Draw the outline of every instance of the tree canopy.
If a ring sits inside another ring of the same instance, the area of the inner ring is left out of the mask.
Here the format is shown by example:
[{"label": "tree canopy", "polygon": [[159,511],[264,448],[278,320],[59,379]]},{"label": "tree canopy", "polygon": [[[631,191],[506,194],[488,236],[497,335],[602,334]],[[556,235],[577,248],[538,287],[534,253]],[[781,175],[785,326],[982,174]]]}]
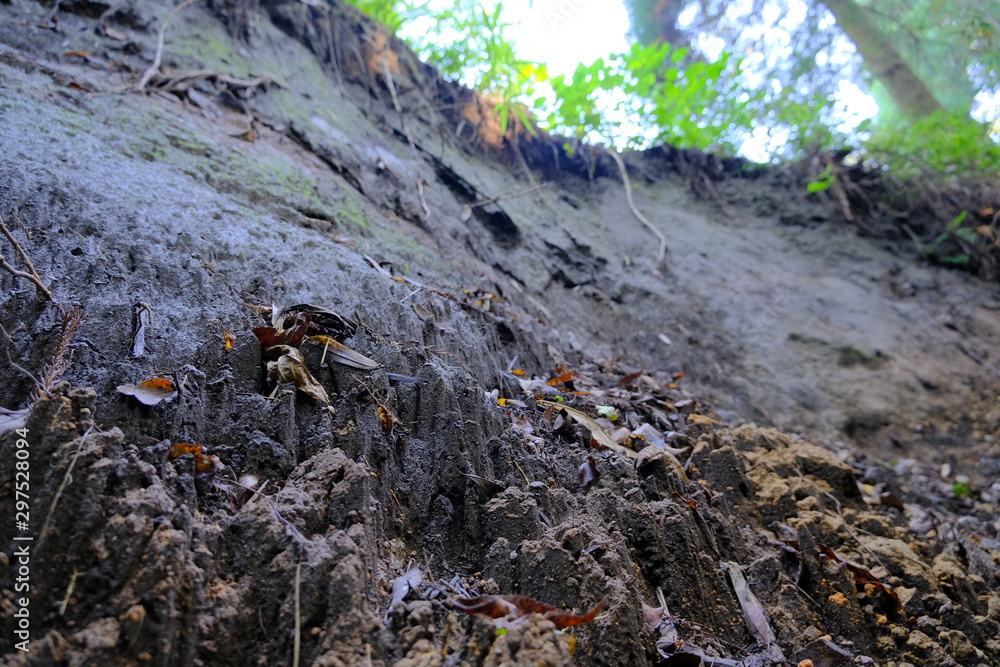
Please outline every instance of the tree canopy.
[{"label": "tree canopy", "polygon": [[[465,82],[489,97],[504,127],[513,113],[549,131],[574,139],[639,149],[662,143],[732,154],[743,153],[751,140],[767,148],[755,159],[788,159],[830,150],[851,150],[850,158],[904,176],[923,174],[970,176],[1000,172],[997,125],[1000,84],[1000,0],[916,0],[824,0],[627,0],[635,41],[626,52],[580,64],[571,76],[548,77],[545,65],[520,58],[510,36],[511,25],[500,2],[490,5],[464,0],[444,5],[391,0],[352,0],[359,7],[409,39],[416,50],[448,77]],[[846,102],[870,94],[879,105],[873,117],[859,116]],[[413,22],[422,22],[420,31],[406,31]]]}]

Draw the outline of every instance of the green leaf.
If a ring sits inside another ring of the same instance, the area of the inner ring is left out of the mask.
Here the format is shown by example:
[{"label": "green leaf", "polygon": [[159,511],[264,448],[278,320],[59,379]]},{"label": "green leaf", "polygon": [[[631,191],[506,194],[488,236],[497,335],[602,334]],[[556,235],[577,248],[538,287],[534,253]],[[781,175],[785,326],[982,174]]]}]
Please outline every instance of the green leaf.
[{"label": "green leaf", "polygon": [[946,231],[953,231],[960,227],[968,215],[968,211],[963,210],[957,217],[948,223],[945,227]]}]

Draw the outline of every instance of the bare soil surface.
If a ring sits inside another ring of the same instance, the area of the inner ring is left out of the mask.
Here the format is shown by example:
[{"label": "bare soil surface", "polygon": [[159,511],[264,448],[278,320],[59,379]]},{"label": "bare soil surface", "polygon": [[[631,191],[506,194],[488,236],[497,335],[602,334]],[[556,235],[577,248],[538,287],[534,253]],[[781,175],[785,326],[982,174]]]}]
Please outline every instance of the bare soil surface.
[{"label": "bare soil surface", "polygon": [[[145,2],[0,3],[0,216],[62,308],[80,305],[86,319],[68,343],[73,361],[62,374],[44,371],[59,356],[62,314],[26,279],[1,270],[0,407],[31,410],[24,425],[2,413],[0,455],[1,502],[16,509],[18,481],[28,481],[30,528],[0,523],[0,665],[769,665],[990,665],[1000,663],[1000,288],[968,274],[922,263],[911,248],[864,239],[783,170],[743,172],[738,163],[663,148],[627,157],[636,204],[668,239],[667,260],[657,263],[655,238],[632,216],[614,161],[594,150],[566,155],[559,140],[498,131],[472,93],[446,82],[352,10],[287,1],[194,3],[177,13],[164,32],[162,67],[142,93],[134,85],[153,60],[167,8]],[[272,323],[262,310],[311,303],[357,321],[339,340],[380,365],[364,370],[331,362],[322,345],[302,344],[303,362],[329,397],[330,406],[268,376],[255,328]],[[521,595],[581,615],[605,600],[595,620],[567,627],[552,613],[493,619],[453,604],[473,595]],[[178,395],[150,406],[115,389],[152,378],[170,378]],[[28,271],[18,248],[4,237],[1,254],[17,271]],[[25,536],[31,536],[28,580],[19,568]],[[29,643],[19,645],[24,608],[29,611]],[[535,399],[580,410],[595,422]],[[180,442],[203,450],[178,456]]]}]

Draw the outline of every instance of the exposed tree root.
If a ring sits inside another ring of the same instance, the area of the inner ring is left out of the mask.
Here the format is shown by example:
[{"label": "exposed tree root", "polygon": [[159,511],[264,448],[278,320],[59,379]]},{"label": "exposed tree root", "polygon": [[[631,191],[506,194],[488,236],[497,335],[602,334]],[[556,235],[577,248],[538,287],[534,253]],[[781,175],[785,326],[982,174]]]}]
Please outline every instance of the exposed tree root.
[{"label": "exposed tree root", "polygon": [[631,210],[638,220],[657,237],[659,244],[657,259],[657,265],[661,264],[664,260],[667,246],[665,237],[637,208],[634,202],[631,184],[627,172],[624,162],[616,152],[610,150],[606,150],[618,166],[625,188],[627,201]]}]

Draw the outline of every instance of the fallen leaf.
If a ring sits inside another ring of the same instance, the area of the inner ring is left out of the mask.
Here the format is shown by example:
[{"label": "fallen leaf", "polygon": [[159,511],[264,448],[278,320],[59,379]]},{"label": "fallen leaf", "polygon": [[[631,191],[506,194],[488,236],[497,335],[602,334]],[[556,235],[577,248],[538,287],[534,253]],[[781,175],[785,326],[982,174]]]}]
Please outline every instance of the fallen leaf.
[{"label": "fallen leaf", "polygon": [[645,372],[641,370],[636,372],[629,374],[625,376],[618,381],[618,384],[624,387],[628,387],[634,384],[637,379]]},{"label": "fallen leaf", "polygon": [[207,474],[216,472],[224,467],[221,463],[217,456],[211,456],[204,454],[202,446],[185,443],[176,443],[169,448],[168,453],[169,458],[177,458],[181,456],[191,454],[194,459],[194,468],[196,474]]},{"label": "fallen leaf", "polygon": [[364,370],[371,370],[381,367],[377,362],[355,351],[340,343],[330,336],[324,335],[315,335],[307,338],[308,341],[317,344],[324,345],[334,361],[343,365]]},{"label": "fallen leaf", "polygon": [[739,565],[733,562],[724,562],[720,565],[728,573],[730,582],[741,606],[746,626],[752,635],[760,642],[765,645],[770,645],[776,642],[776,636],[771,628],[761,605],[749,587]]},{"label": "fallen leaf", "polygon": [[358,322],[354,321],[326,308],[306,303],[289,306],[283,309],[281,315],[287,317],[291,314],[308,314],[311,319],[311,328],[318,334],[334,335],[342,338],[354,335],[358,327]]},{"label": "fallen leaf", "polygon": [[297,323],[288,329],[272,327],[256,327],[252,329],[253,332],[264,347],[278,346],[283,345],[299,348],[311,325],[312,319],[310,313],[302,313],[297,319]]},{"label": "fallen leaf", "polygon": [[634,459],[638,456],[635,451],[618,444],[614,442],[608,434],[594,419],[577,409],[554,402],[544,400],[536,399],[536,402],[541,405],[550,406],[556,409],[564,411],[586,427],[591,433],[592,438],[597,442],[599,446]]},{"label": "fallen leaf", "polygon": [[118,385],[117,391],[125,395],[131,395],[145,405],[152,406],[164,401],[169,401],[176,397],[178,393],[174,384],[171,380],[164,378],[154,378],[135,384]]},{"label": "fallen leaf", "polygon": [[102,22],[99,26],[102,33],[109,38],[120,41],[130,41],[130,36],[126,33],[121,32],[109,27]]},{"label": "fallen leaf", "polygon": [[67,87],[73,90],[76,90],[84,92],[92,92],[89,88],[75,82],[71,82],[67,84]]},{"label": "fallen leaf", "polygon": [[[687,415],[687,419],[688,423],[705,426],[716,424],[718,424],[718,421],[709,417],[702,415],[693,413]],[[677,407],[681,407],[679,403]]]},{"label": "fallen leaf", "polygon": [[875,577],[869,570],[842,557],[829,547],[822,544],[817,544],[817,548],[826,559],[843,565],[850,574],[856,588],[860,586],[864,594],[860,597],[871,596],[877,592],[885,595],[894,601],[900,609],[904,608],[902,603],[892,586],[884,584]]},{"label": "fallen leaf", "polygon": [[228,352],[233,348],[236,338],[234,334],[223,325],[222,328],[222,334],[224,345],[224,350]]},{"label": "fallen leaf", "polygon": [[24,428],[31,411],[29,407],[18,410],[12,410],[0,407],[0,436],[13,431]]},{"label": "fallen leaf", "polygon": [[348,237],[341,237],[339,232],[334,234],[333,238],[334,242],[344,245],[348,247],[352,250],[356,250],[356,242],[352,239]]},{"label": "fallen leaf", "polygon": [[494,496],[504,491],[507,488],[498,483],[483,477],[477,475],[466,473],[461,473],[466,477],[470,479],[483,493],[489,497]]},{"label": "fallen leaf", "polygon": [[381,404],[377,406],[377,413],[383,428],[391,433],[397,426],[402,427],[402,423],[396,415],[387,407]]},{"label": "fallen leaf", "polygon": [[286,383],[293,383],[299,390],[329,406],[329,398],[324,388],[310,373],[303,361],[299,352],[296,348],[285,345],[269,346],[266,351],[273,355],[277,355],[277,361],[267,361],[267,368],[268,378],[279,384]]},{"label": "fallen leaf", "polygon": [[143,303],[135,304],[134,311],[134,323],[132,341],[132,355],[136,357],[140,357],[144,355],[146,350],[146,345],[145,340],[147,327],[151,325],[152,319],[152,311],[148,304]]},{"label": "fallen leaf", "polygon": [[547,383],[550,386],[554,386],[561,383],[570,383],[577,374],[572,371],[568,371],[548,380]]},{"label": "fallen leaf", "polygon": [[611,422],[615,422],[620,416],[616,408],[612,406],[602,405],[595,406],[595,410],[600,416],[607,418]]},{"label": "fallen leaf", "polygon": [[238,138],[245,141],[249,143],[255,143],[256,139],[256,131],[252,128],[244,132],[232,135],[229,135],[234,138]]},{"label": "fallen leaf", "polygon": [[600,480],[600,475],[593,457],[592,456],[588,456],[585,462],[581,464],[578,470],[578,474],[580,485],[585,487],[590,485],[591,483],[595,483]]},{"label": "fallen leaf", "polygon": [[522,377],[526,375],[525,371],[521,369],[514,369],[509,372],[514,375],[518,377]]},{"label": "fallen leaf", "polygon": [[640,470],[652,462],[661,459],[670,467],[685,484],[689,484],[690,480],[687,475],[683,467],[674,455],[667,451],[654,445],[649,445],[636,453],[635,464],[636,469]]},{"label": "fallen leaf", "polygon": [[420,586],[422,582],[422,572],[418,566],[413,566],[407,570],[404,574],[394,580],[392,598],[390,605],[390,609],[398,603],[402,602],[410,591]]},{"label": "fallen leaf", "polygon": [[559,609],[522,595],[482,595],[477,597],[452,598],[448,600],[451,605],[469,614],[481,613],[495,619],[509,616],[519,618],[536,612],[552,622],[558,630],[593,621],[603,608],[607,598],[601,600],[593,609],[582,615],[575,615],[568,611]]}]

